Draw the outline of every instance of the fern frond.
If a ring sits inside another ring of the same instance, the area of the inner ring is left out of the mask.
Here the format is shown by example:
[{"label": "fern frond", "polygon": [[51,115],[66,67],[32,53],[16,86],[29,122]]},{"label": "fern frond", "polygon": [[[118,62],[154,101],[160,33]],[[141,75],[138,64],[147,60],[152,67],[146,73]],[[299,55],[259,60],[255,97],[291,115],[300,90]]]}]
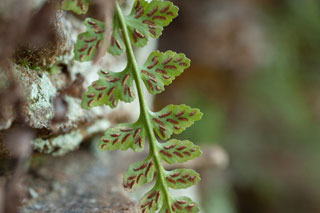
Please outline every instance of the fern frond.
[{"label": "fern frond", "polygon": [[[188,197],[174,197],[169,193],[169,188],[178,189],[186,188],[196,184],[200,181],[199,174],[190,169],[177,169],[170,171],[165,170],[162,161],[170,164],[182,163],[200,156],[201,152],[199,147],[186,140],[181,141],[173,139],[163,143],[158,141],[156,136],[162,140],[168,140],[172,134],[179,134],[196,121],[200,120],[202,116],[200,110],[184,105],[169,105],[158,112],[152,112],[147,106],[142,87],[144,83],[149,93],[158,94],[165,90],[164,86],[171,84],[174,79],[190,66],[190,61],[184,54],[171,51],[162,52],[156,51],[152,52],[144,64],[140,66],[137,63],[133,50],[133,46],[142,47],[147,44],[149,37],[158,38],[161,34],[164,26],[166,26],[177,16],[178,8],[168,1],[153,0],[149,3],[144,0],[136,0],[129,15],[124,16],[117,1],[113,24],[113,31],[110,41],[104,41],[104,23],[90,18],[86,19],[84,23],[87,27],[87,31],[79,35],[75,48],[75,59],[82,61],[87,61],[93,59],[95,53],[103,42],[109,42],[109,52],[116,56],[126,52],[127,56],[127,66],[120,74],[109,71],[99,71],[99,80],[94,82],[83,96],[82,106],[87,109],[105,104],[112,108],[116,107],[119,101],[130,102],[138,95],[140,107],[140,118],[134,123],[121,124],[107,130],[101,139],[99,145],[99,150],[126,150],[130,148],[135,151],[143,151],[146,139],[149,143],[149,154],[146,159],[132,164],[124,175],[123,182],[125,188],[134,190],[145,184],[156,180],[153,187],[141,200],[139,207],[142,213],[153,212],[195,212],[199,211],[198,205]],[[133,91],[133,83],[135,83],[137,95]]]}]

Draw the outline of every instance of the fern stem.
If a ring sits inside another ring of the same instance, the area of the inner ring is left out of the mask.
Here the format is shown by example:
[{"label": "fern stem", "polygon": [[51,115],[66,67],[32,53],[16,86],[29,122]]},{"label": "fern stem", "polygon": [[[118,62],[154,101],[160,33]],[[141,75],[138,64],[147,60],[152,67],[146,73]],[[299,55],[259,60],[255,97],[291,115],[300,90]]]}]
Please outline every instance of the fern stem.
[{"label": "fern stem", "polygon": [[123,30],[123,34],[126,47],[128,64],[131,61],[133,68],[134,79],[136,86],[139,100],[140,108],[140,116],[144,117],[144,122],[146,127],[149,140],[150,152],[152,155],[155,164],[157,179],[159,180],[163,190],[165,199],[168,206],[169,211],[172,212],[171,208],[171,204],[168,186],[167,186],[165,178],[164,169],[161,163],[159,156],[159,151],[157,145],[157,140],[155,136],[152,128],[150,116],[150,112],[145,100],[141,81],[140,70],[137,64],[129,36],[127,27],[126,22],[121,9],[117,1],[116,3],[116,11],[120,21]]}]

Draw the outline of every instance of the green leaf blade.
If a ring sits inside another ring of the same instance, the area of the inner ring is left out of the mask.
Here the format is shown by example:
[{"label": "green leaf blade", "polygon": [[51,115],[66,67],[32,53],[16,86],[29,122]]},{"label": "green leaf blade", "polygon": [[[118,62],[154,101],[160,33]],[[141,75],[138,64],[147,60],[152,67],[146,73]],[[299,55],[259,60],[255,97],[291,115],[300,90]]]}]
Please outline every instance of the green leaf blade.
[{"label": "green leaf blade", "polygon": [[90,2],[90,0],[62,0],[62,8],[63,10],[72,11],[78,15],[87,13]]},{"label": "green leaf blade", "polygon": [[169,50],[165,52],[155,51],[151,53],[146,62],[141,69],[141,75],[146,87],[151,94],[158,94],[164,91],[164,86],[171,84],[174,79],[178,76],[186,69],[190,66],[190,60],[182,53],[177,53]]},{"label": "green leaf blade", "polygon": [[160,208],[164,200],[163,192],[157,184],[154,188],[147,193],[146,194],[141,200],[139,206],[141,212],[146,213],[153,213]]},{"label": "green leaf blade", "polygon": [[149,3],[144,0],[136,0],[132,9],[131,13],[126,17],[126,21],[128,25],[130,39],[133,44],[138,47],[142,47],[146,45],[148,41],[149,37],[155,38],[159,38],[162,33],[164,27],[170,24],[173,19],[178,16],[178,8],[172,2],[166,1],[155,0]]},{"label": "green leaf blade", "polygon": [[93,82],[89,87],[87,92],[83,94],[82,101],[82,107],[86,109],[90,109],[96,106],[101,106],[104,104],[109,106],[114,109],[118,104],[119,100],[126,102],[131,102],[135,99],[135,95],[133,87],[133,75],[131,74],[130,67],[128,67],[123,71],[118,73],[114,72],[110,72],[102,71],[99,72],[99,80]]},{"label": "green leaf blade", "polygon": [[199,208],[198,204],[191,199],[187,197],[183,196],[182,197],[178,197],[173,200],[171,207],[173,211],[173,212],[178,213],[187,213],[185,212],[192,213],[197,213],[200,211]]},{"label": "green leaf blade", "polygon": [[104,42],[105,30],[105,26],[103,22],[96,20],[92,18],[86,18],[84,22],[84,24],[86,27],[87,31],[78,35],[78,38],[76,43],[74,47],[75,59],[82,62],[92,60],[94,57],[98,49],[102,46]]},{"label": "green leaf blade", "polygon": [[175,169],[175,170],[167,172],[166,175],[167,185],[172,188],[177,189],[182,189],[187,188],[198,183],[200,180],[199,174],[191,169]]},{"label": "green leaf blade", "polygon": [[109,53],[110,53],[115,56],[120,55],[126,50],[126,47],[121,36],[121,25],[119,19],[119,18],[115,13],[113,21],[113,31],[111,37],[111,41],[108,49]]},{"label": "green leaf blade", "polygon": [[139,121],[133,124],[120,124],[113,128],[109,128],[105,133],[103,137],[100,139],[99,148],[99,149],[103,151],[108,150],[114,150],[118,149],[122,150],[126,150],[129,148],[134,149],[132,150],[136,152],[141,151],[145,148],[144,147],[146,136],[146,132],[142,125],[140,125]]},{"label": "green leaf blade", "polygon": [[123,184],[125,188],[132,190],[136,189],[147,183],[151,182],[154,178],[155,170],[154,162],[152,160],[148,159],[149,160],[140,161],[135,163],[130,166],[128,170],[125,174],[123,180]]},{"label": "green leaf blade", "polygon": [[160,144],[160,155],[163,160],[170,164],[177,163],[183,163],[198,157],[202,154],[200,150],[200,147],[195,145],[191,142],[187,140],[179,141],[181,140],[172,139],[168,141],[168,142]]},{"label": "green leaf blade", "polygon": [[156,132],[159,137],[163,140],[167,140],[173,133],[175,134],[179,134],[185,130],[186,128],[191,126],[196,121],[200,120],[203,114],[201,113],[199,109],[188,107],[190,106],[182,105],[174,105],[170,104],[164,108],[160,111],[152,114],[153,117],[152,122],[154,131]]}]

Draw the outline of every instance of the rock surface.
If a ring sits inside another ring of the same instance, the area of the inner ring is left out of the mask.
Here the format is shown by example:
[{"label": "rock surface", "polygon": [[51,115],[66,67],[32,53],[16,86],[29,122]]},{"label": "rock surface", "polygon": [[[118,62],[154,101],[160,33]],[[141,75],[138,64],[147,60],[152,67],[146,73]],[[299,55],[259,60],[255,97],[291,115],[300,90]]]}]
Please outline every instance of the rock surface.
[{"label": "rock surface", "polygon": [[113,153],[99,157],[96,157],[85,150],[79,150],[62,157],[49,158],[43,159],[46,162],[41,162],[41,156],[35,159],[40,161],[41,166],[34,165],[31,169],[25,180],[28,186],[29,197],[24,200],[23,205],[20,210],[21,213],[60,212],[67,213],[89,213],[93,212],[106,213],[132,213],[137,212],[134,202],[130,200],[122,189],[119,167],[122,167],[122,155]]}]

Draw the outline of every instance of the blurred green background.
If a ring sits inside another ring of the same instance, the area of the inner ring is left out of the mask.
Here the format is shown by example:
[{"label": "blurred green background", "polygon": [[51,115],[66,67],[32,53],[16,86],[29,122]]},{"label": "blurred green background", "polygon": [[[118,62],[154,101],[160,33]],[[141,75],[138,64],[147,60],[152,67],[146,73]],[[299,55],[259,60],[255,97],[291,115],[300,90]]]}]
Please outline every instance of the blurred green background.
[{"label": "blurred green background", "polygon": [[230,157],[230,165],[223,171],[212,172],[212,179],[201,183],[206,186],[202,193],[204,212],[227,213],[320,213],[320,72],[320,0],[312,0],[177,0],[173,2],[180,7],[180,16],[165,30],[160,43],[160,50],[171,49],[178,52],[185,52],[192,60],[192,66],[182,75],[162,94],[156,97],[156,108],[159,109],[170,103],[183,103],[200,108],[205,115],[203,119],[179,137],[191,140],[198,144],[207,145],[217,144],[224,148]]}]

